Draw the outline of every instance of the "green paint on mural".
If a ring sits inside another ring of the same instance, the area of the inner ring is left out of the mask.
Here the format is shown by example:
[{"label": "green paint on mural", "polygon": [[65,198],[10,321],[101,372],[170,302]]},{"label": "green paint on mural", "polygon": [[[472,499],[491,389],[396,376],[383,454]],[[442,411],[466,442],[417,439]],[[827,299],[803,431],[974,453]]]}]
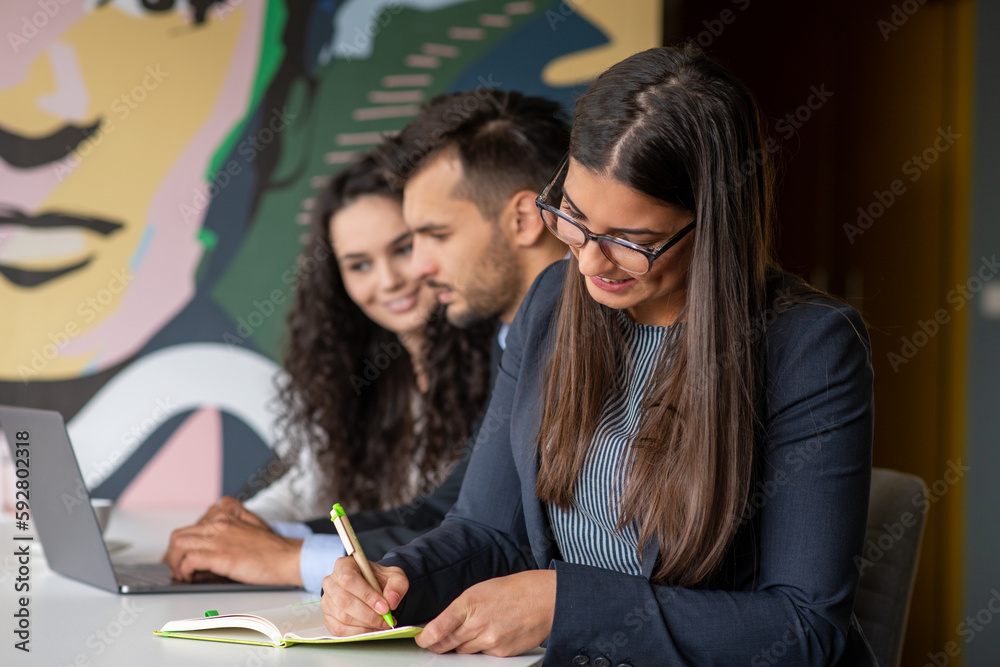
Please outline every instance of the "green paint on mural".
[{"label": "green paint on mural", "polygon": [[[369,59],[336,59],[318,70],[315,95],[307,109],[301,108],[303,95],[294,96],[289,108],[297,115],[282,135],[283,151],[274,178],[276,182],[289,181],[283,187],[272,189],[263,196],[239,253],[212,291],[213,297],[235,322],[240,320],[260,322],[245,343],[278,361],[285,330],[285,316],[293,300],[302,235],[309,227],[298,223],[296,217],[307,212],[302,203],[316,194],[315,176],[326,177],[336,172],[339,166],[326,162],[326,154],[371,148],[345,143],[343,135],[394,132],[406,125],[412,116],[361,121],[356,111],[382,106],[368,97],[375,90],[422,90],[424,101],[444,92],[475,63],[519,28],[542,12],[546,4],[539,2],[532,13],[510,16],[508,27],[482,27],[479,18],[484,14],[503,15],[508,0],[487,0],[465,3],[432,12],[404,9],[382,15],[383,29],[375,36],[373,54]],[[431,85],[385,89],[385,76],[425,74],[432,78]],[[428,56],[423,47],[428,44],[455,48],[457,56],[438,55],[437,67],[425,67],[420,59],[408,60],[408,56]],[[452,28],[472,28],[482,30],[483,39],[454,39]],[[482,72],[481,82],[490,82],[490,72]]]},{"label": "green paint on mural", "polygon": [[[247,114],[251,114],[258,106],[263,96],[285,57],[285,49],[282,37],[287,19],[287,10],[283,0],[271,0],[268,4],[262,30],[261,50],[253,88],[247,108]],[[213,155],[207,170],[206,181],[210,183],[215,177],[241,136],[249,119],[249,115],[245,115],[243,119],[235,126]]]},{"label": "green paint on mural", "polygon": [[200,285],[203,279],[203,275],[210,263],[213,252],[218,244],[218,236],[214,231],[204,228],[199,230],[196,237],[198,241],[203,247],[202,255],[195,273],[195,284]]},{"label": "green paint on mural", "polygon": [[205,248],[208,251],[214,250],[218,243],[218,236],[214,231],[206,229],[200,229],[197,235],[198,240]]}]

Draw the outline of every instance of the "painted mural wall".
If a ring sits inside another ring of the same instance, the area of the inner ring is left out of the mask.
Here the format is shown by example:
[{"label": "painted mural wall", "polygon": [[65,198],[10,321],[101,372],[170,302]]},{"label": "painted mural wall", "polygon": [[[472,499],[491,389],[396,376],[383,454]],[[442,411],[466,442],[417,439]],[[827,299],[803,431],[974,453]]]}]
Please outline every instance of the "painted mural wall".
[{"label": "painted mural wall", "polygon": [[421,0],[5,0],[0,5],[0,358],[0,403],[57,409],[66,417],[85,480],[95,495],[117,499],[120,506],[203,505],[259,483],[261,469],[272,459],[275,377],[279,370],[284,319],[298,279],[315,261],[299,256],[315,190],[353,156],[404,126],[423,102],[440,93],[485,86],[555,97],[568,109],[593,76],[627,55],[661,43],[660,0],[582,2]]}]

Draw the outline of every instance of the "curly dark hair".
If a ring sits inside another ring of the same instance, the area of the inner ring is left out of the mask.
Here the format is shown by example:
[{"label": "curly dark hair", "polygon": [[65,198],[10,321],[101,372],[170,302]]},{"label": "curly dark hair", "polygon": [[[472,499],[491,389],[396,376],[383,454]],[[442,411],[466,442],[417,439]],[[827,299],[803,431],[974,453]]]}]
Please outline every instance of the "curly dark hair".
[{"label": "curly dark hair", "polygon": [[[311,448],[322,473],[323,493],[350,501],[352,510],[385,508],[410,501],[412,467],[419,469],[418,495],[430,490],[443,479],[443,469],[459,459],[489,392],[491,339],[495,331],[496,322],[484,322],[462,330],[448,323],[439,309],[426,325],[422,365],[427,374],[427,389],[419,398],[413,360],[395,334],[372,322],[348,296],[329,239],[330,217],[362,196],[377,195],[400,201],[400,192],[390,187],[372,155],[367,154],[337,174],[317,197],[309,239],[302,253],[296,296],[288,318],[288,339],[284,363],[287,376],[280,385],[281,410],[277,423],[286,448],[282,455],[286,470],[294,467],[303,446]],[[419,407],[415,414],[412,406],[419,399]]]}]

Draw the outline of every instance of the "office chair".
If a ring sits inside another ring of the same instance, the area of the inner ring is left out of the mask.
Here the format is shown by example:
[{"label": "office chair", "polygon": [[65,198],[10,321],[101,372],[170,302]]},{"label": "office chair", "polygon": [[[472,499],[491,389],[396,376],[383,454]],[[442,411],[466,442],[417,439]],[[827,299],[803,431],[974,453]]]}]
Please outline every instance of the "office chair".
[{"label": "office chair", "polygon": [[854,606],[854,611],[881,667],[898,667],[904,638],[927,508],[927,487],[919,477],[892,470],[873,468],[866,536],[861,560],[857,562],[861,574]]}]

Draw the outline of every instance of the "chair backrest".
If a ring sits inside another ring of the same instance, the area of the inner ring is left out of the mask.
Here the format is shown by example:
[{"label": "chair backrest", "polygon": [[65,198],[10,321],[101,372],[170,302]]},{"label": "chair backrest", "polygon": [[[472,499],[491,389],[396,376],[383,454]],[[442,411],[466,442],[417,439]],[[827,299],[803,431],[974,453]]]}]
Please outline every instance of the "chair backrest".
[{"label": "chair backrest", "polygon": [[869,512],[865,542],[861,557],[856,563],[861,574],[854,607],[854,611],[881,667],[895,667],[899,666],[928,503],[926,484],[918,477],[892,470],[875,468],[872,473]]}]

